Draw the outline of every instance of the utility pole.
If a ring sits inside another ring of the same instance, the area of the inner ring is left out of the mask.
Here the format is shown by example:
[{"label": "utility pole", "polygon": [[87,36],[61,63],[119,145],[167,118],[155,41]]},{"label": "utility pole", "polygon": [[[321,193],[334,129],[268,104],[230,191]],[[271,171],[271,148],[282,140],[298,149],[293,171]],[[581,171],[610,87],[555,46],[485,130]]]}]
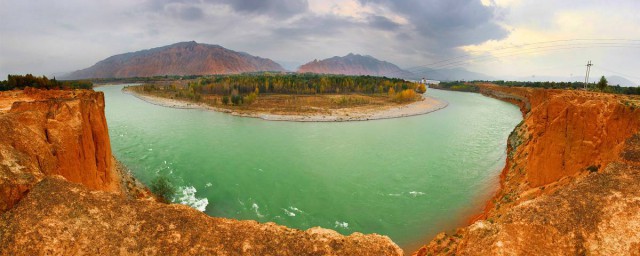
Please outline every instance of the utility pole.
[{"label": "utility pole", "polygon": [[590,69],[593,64],[592,65],[591,61],[588,61],[587,65],[585,66],[587,67],[586,71],[584,87],[585,91],[587,89],[587,85],[589,80]]}]

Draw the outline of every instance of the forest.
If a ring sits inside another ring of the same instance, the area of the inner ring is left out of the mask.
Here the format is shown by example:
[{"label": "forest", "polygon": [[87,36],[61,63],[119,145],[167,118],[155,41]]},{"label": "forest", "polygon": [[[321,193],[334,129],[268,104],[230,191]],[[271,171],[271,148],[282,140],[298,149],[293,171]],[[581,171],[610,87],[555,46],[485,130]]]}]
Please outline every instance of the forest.
[{"label": "forest", "polygon": [[222,96],[222,103],[235,105],[250,104],[261,94],[312,95],[341,94],[384,95],[388,95],[395,101],[399,102],[416,100],[417,93],[424,93],[426,89],[425,85],[395,78],[368,76],[327,75],[321,74],[271,73],[265,72],[263,73],[249,73],[233,75],[219,75],[203,77],[184,83],[175,82],[164,84],[155,83],[142,85],[142,90],[147,93],[156,92],[173,93],[175,97],[199,101],[206,95],[215,95]]},{"label": "forest", "polygon": [[0,82],[0,91],[4,91],[16,89],[24,89],[25,87],[29,87],[41,89],[92,89],[94,84],[90,81],[82,80],[77,80],[61,81],[54,79],[49,79],[45,76],[38,77],[31,74],[27,74],[25,75],[8,75],[8,79]]}]

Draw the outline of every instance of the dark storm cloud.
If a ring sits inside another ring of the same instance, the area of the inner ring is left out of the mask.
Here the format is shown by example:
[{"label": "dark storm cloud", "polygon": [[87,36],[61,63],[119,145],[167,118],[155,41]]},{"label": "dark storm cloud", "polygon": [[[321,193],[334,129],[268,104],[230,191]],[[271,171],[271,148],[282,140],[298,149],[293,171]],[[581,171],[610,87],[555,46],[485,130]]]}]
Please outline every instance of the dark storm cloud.
[{"label": "dark storm cloud", "polygon": [[204,13],[201,8],[193,6],[190,6],[186,7],[176,8],[175,13],[180,19],[188,21],[195,21],[200,20],[204,17]]},{"label": "dark storm cloud", "polygon": [[332,15],[309,15],[297,20],[289,25],[280,28],[276,28],[273,32],[276,38],[285,38],[289,40],[294,39],[303,39],[311,37],[320,37],[329,36],[336,37],[343,31],[357,26],[360,24],[351,19]]},{"label": "dark storm cloud", "polygon": [[369,22],[369,23],[372,27],[384,30],[394,30],[396,29],[401,25],[385,17],[376,15],[373,15],[368,18]]},{"label": "dark storm cloud", "polygon": [[219,2],[227,4],[233,8],[237,12],[254,14],[267,15],[273,18],[287,18],[307,11],[309,6],[307,0],[215,0],[209,2]]},{"label": "dark storm cloud", "polygon": [[465,45],[481,43],[488,40],[505,38],[508,34],[508,31],[496,24],[495,7],[482,5],[479,0],[453,0],[449,1],[433,0],[405,0],[401,1],[385,0],[359,0],[363,5],[372,4],[376,4],[388,7],[391,10],[404,17],[416,28],[416,32],[425,37],[432,39],[437,46],[442,47],[455,47]]},{"label": "dark storm cloud", "polygon": [[199,20],[205,15],[201,8],[208,6],[217,6],[224,5],[228,6],[235,12],[243,14],[260,15],[264,15],[274,19],[284,19],[289,18],[297,14],[308,12],[309,6],[307,0],[161,0],[157,1],[148,1],[149,10],[156,12],[168,11],[172,13],[179,13],[178,17],[185,20]]}]

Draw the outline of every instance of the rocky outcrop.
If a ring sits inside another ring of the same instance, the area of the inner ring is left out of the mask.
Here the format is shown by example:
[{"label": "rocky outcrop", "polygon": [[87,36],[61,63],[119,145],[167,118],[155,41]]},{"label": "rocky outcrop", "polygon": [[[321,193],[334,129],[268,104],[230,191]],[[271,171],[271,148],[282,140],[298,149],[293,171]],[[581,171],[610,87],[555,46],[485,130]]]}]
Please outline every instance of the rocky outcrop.
[{"label": "rocky outcrop", "polygon": [[520,166],[526,173],[526,182],[531,187],[543,186],[557,181],[564,177],[573,175],[586,171],[591,167],[603,168],[607,164],[619,158],[626,140],[640,130],[640,109],[631,106],[638,100],[626,96],[600,93],[594,93],[579,91],[514,88],[485,85],[481,91],[486,94],[509,101],[514,101],[521,106],[525,119],[520,127],[522,133],[513,146],[515,155],[512,164]]},{"label": "rocky outcrop", "polygon": [[24,91],[1,92],[0,97],[14,101],[11,108],[0,115],[0,213],[10,208],[26,194],[30,188],[47,175],[62,175],[70,181],[83,184],[91,189],[120,192],[119,180],[115,173],[104,110],[103,93],[82,90],[76,91],[49,91],[28,89]]},{"label": "rocky outcrop", "polygon": [[488,204],[480,220],[469,226],[460,229],[453,235],[439,234],[435,239],[414,254],[418,255],[499,255],[562,254],[632,255],[640,253],[640,237],[637,232],[640,228],[640,206],[638,202],[640,187],[640,99],[635,97],[578,91],[500,87],[492,85],[479,85],[483,94],[517,104],[521,109],[525,118],[514,130],[508,140],[507,163],[501,175],[501,188]]},{"label": "rocky outcrop", "polygon": [[397,66],[391,63],[385,61],[381,61],[370,56],[366,56],[355,54],[349,54],[342,57],[337,56],[319,61],[317,60],[304,64],[298,69],[297,73],[309,73],[332,74],[355,75],[368,75],[377,76],[400,77],[410,77],[413,75],[409,72],[401,69]]},{"label": "rocky outcrop", "polygon": [[33,188],[31,192],[14,208],[0,218],[0,255],[39,255],[43,254],[62,255],[243,255],[402,255],[402,252],[388,237],[355,233],[346,237],[334,231],[320,228],[313,228],[303,231],[288,228],[271,223],[261,224],[255,221],[241,221],[229,219],[210,217],[198,211],[183,205],[168,205],[146,200],[131,200],[109,193],[88,190],[83,186],[67,182],[60,177],[48,177]]},{"label": "rocky outcrop", "polygon": [[304,231],[289,228],[271,223],[262,224],[255,221],[243,221],[211,217],[187,206],[159,203],[112,158],[104,112],[103,93],[84,90],[68,91],[50,91],[27,89],[23,91],[0,92],[0,255],[300,255],[402,255],[402,250],[385,236],[354,233],[346,237],[334,231],[317,227]]},{"label": "rocky outcrop", "polygon": [[250,55],[246,53],[233,51],[217,45],[203,44],[192,42],[182,42],[162,47],[116,55],[103,60],[88,68],[74,72],[63,78],[68,79],[145,77],[171,75],[201,75],[224,74],[234,74],[246,72],[269,71],[285,71],[280,65],[271,60]]}]

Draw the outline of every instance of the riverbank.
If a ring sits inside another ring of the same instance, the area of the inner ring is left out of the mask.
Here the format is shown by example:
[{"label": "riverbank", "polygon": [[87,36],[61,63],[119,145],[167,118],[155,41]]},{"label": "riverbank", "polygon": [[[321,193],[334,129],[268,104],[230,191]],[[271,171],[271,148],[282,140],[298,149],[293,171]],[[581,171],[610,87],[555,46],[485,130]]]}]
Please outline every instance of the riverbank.
[{"label": "riverbank", "polygon": [[267,112],[244,110],[235,110],[215,107],[202,103],[196,103],[183,100],[172,99],[156,96],[143,94],[130,90],[123,89],[123,93],[127,93],[151,104],[167,107],[182,109],[202,109],[226,113],[236,116],[245,117],[257,118],[270,121],[320,122],[364,121],[405,117],[425,114],[433,112],[444,108],[448,106],[448,102],[428,96],[424,95],[422,99],[412,103],[401,105],[389,105],[370,107],[351,107],[332,110],[328,113],[283,114],[276,114]]}]

